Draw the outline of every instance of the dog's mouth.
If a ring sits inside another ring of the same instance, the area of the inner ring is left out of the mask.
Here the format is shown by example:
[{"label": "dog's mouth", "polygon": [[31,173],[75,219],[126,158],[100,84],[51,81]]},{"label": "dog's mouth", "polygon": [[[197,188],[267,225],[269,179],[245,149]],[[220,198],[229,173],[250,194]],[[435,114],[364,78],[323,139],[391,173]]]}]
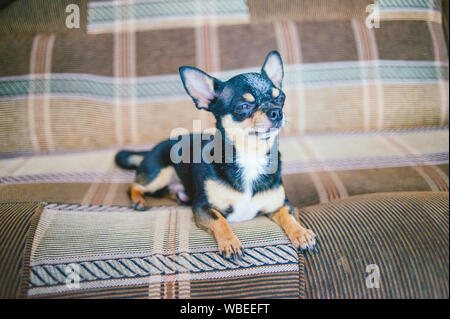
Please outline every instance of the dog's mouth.
[{"label": "dog's mouth", "polygon": [[249,135],[258,137],[259,139],[266,140],[278,134],[281,129],[281,126],[280,128],[272,127],[273,128],[265,129],[260,129],[249,132]]},{"label": "dog's mouth", "polygon": [[273,136],[277,135],[281,130],[285,124],[285,120],[283,119],[282,121],[275,123],[271,127],[267,128],[268,127],[262,128],[256,128],[253,130],[249,132],[249,135],[255,136],[259,138],[260,139],[266,140]]}]

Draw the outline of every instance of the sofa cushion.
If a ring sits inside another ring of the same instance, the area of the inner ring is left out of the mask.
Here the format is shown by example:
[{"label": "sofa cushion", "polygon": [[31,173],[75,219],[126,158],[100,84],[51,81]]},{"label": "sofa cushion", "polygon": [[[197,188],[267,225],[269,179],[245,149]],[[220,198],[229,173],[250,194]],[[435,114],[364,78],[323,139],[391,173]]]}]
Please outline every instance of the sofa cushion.
[{"label": "sofa cushion", "polygon": [[298,254],[281,229],[267,218],[258,217],[250,221],[231,225],[234,232],[240,239],[245,249],[245,255],[242,260],[225,260],[219,253],[213,236],[195,225],[191,209],[182,207],[164,208],[155,208],[145,212],[139,212],[124,207],[100,206],[62,205],[53,204],[45,207],[35,233],[31,255],[30,287],[27,294],[32,298],[71,297],[198,298],[233,298],[244,297],[259,298],[266,297],[299,298],[299,277]]},{"label": "sofa cushion", "polygon": [[41,203],[0,203],[0,235],[1,239],[0,252],[0,298],[26,298],[29,286],[30,258],[33,239],[43,206]]},{"label": "sofa cushion", "polygon": [[[21,10],[27,1],[17,0],[0,12],[8,19],[0,19],[0,84],[0,109],[5,116],[0,117],[0,153],[95,149],[129,144],[154,143],[169,136],[173,129],[181,127],[194,132],[193,120],[201,120],[203,130],[214,126],[214,117],[210,113],[198,111],[185,91],[178,75],[179,65],[194,65],[224,80],[242,72],[259,71],[265,56],[271,50],[279,50],[286,68],[283,88],[286,92],[285,114],[288,121],[282,134],[286,136],[315,132],[358,131],[443,126],[448,125],[448,57],[442,23],[440,1],[380,1],[380,28],[366,28],[365,6],[368,1],[346,1],[338,6],[345,12],[343,17],[330,21],[325,18],[338,12],[329,8],[324,2],[299,1],[292,5],[296,17],[307,16],[315,19],[279,20],[284,14],[271,10],[270,15],[275,21],[254,24],[244,0],[210,1],[154,1],[117,3],[112,1],[79,1],[82,20],[88,15],[88,21],[83,20],[81,29],[69,29],[64,26],[66,0],[52,6],[50,19],[39,19],[49,8],[39,1],[28,10]],[[19,21],[24,14],[46,23],[24,24]],[[276,1],[273,8],[290,9],[284,1]],[[322,14],[313,15],[317,8]],[[273,1],[263,1],[270,6]]]},{"label": "sofa cushion", "polygon": [[[449,292],[449,201],[448,192],[409,192],[407,193],[389,193],[358,196],[321,205],[305,208],[300,211],[300,220],[315,231],[318,236],[318,244],[317,251],[301,255],[300,262],[304,271],[302,276],[305,280],[304,298],[406,298],[449,298]],[[378,287],[375,279],[379,274]]]},{"label": "sofa cushion", "polygon": [[317,248],[311,252],[300,252],[295,249],[278,226],[265,217],[258,217],[250,221],[230,225],[243,243],[246,254],[242,260],[226,261],[219,255],[212,235],[196,227],[190,208],[170,207],[155,208],[146,212],[138,212],[120,206],[92,206],[56,204],[12,203],[0,205],[0,217],[10,245],[2,245],[0,253],[8,263],[0,263],[0,297],[61,298],[253,298],[448,298],[448,248],[448,192],[402,192],[358,196],[301,209],[297,216],[304,225],[313,229],[318,236]]},{"label": "sofa cushion", "polygon": [[[302,207],[367,193],[404,191],[449,191],[448,168],[448,149],[449,145],[447,128],[403,130],[375,133],[321,134],[284,137],[280,139],[280,150],[283,162],[283,180],[288,198],[296,207]],[[129,206],[128,188],[134,177],[134,171],[121,170],[115,165],[113,158],[118,149],[102,149],[102,150],[83,152],[65,152],[27,156],[12,153],[10,157],[0,158],[0,202],[41,201],[90,205],[114,205]],[[161,206],[174,205],[176,203],[165,198],[149,198],[149,206]],[[142,146],[138,149],[149,149],[151,146]]]}]

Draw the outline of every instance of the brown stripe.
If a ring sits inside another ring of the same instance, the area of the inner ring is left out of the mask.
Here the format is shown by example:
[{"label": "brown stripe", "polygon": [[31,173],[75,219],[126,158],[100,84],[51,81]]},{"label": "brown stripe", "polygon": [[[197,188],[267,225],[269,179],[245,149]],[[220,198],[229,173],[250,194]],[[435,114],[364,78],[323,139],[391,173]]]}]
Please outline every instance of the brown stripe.
[{"label": "brown stripe", "polygon": [[28,203],[16,203],[14,204],[0,204],[0,238],[2,238],[2,245],[0,245],[0,298],[25,298],[27,294],[30,270],[29,266],[32,241],[38,220],[42,211],[42,207],[40,204]]}]

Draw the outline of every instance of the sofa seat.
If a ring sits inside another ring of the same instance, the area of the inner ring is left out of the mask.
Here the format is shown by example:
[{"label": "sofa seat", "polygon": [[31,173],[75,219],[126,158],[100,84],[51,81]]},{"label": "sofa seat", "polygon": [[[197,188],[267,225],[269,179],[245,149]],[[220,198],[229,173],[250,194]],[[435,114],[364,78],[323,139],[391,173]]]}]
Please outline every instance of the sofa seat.
[{"label": "sofa seat", "polygon": [[[283,162],[283,178],[288,198],[296,207],[303,207],[320,203],[324,203],[349,196],[381,192],[414,191],[448,191],[449,132],[447,127],[437,127],[376,132],[334,133],[282,137],[279,144]],[[118,168],[113,161],[118,148],[84,151],[73,151],[46,153],[34,155],[8,154],[0,157],[0,202],[12,202],[39,201],[88,205],[109,205],[130,206],[127,189],[134,178],[134,171],[125,171]],[[172,200],[150,198],[150,206],[161,206],[174,205]],[[149,149],[151,145],[128,145],[127,149]]]},{"label": "sofa seat", "polygon": [[[168,298],[448,298],[448,127],[377,132],[318,134],[280,138],[285,188],[289,198],[297,208],[300,221],[315,231],[319,237],[317,250],[311,253],[298,251],[291,245],[281,229],[265,217],[231,225],[234,231],[244,244],[247,256],[241,261],[228,261],[219,256],[213,237],[195,226],[191,209],[166,198],[146,197],[153,208],[146,212],[136,212],[129,208],[128,188],[134,177],[134,172],[117,169],[113,160],[116,149],[62,152],[47,154],[9,154],[0,159],[0,232],[8,244],[0,247],[0,266],[0,296],[30,298],[101,298],[105,297]],[[375,266],[380,275],[379,288],[366,288],[366,278],[375,270]],[[129,145],[134,150],[151,146]]]},{"label": "sofa seat", "polygon": [[1,296],[29,298],[321,298],[448,298],[449,245],[448,240],[448,192],[399,192],[355,196],[301,209],[298,215],[301,222],[314,229],[318,236],[318,245],[313,252],[300,252],[293,247],[278,226],[263,216],[243,223],[232,224],[232,228],[243,243],[246,255],[240,260],[225,260],[220,255],[212,235],[197,228],[190,207],[162,207],[143,212],[136,212],[127,207],[32,203],[9,203],[0,205],[0,231],[10,240],[8,245],[1,245],[1,254],[10,258],[0,260]]}]

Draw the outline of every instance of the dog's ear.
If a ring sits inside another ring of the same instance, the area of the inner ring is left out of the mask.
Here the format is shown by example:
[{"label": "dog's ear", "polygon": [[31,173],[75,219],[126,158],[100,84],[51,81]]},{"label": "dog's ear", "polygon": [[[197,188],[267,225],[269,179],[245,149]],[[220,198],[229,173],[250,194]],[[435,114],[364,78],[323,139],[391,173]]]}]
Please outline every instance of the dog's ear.
[{"label": "dog's ear", "polygon": [[218,94],[217,93],[218,88],[220,87],[221,81],[194,67],[183,66],[179,68],[180,75],[185,89],[190,96],[193,100],[197,108],[206,110],[211,112],[211,107],[217,99]]},{"label": "dog's ear", "polygon": [[283,63],[280,54],[276,51],[271,51],[267,56],[261,71],[261,73],[267,76],[272,82],[276,87],[281,88],[284,74]]}]

